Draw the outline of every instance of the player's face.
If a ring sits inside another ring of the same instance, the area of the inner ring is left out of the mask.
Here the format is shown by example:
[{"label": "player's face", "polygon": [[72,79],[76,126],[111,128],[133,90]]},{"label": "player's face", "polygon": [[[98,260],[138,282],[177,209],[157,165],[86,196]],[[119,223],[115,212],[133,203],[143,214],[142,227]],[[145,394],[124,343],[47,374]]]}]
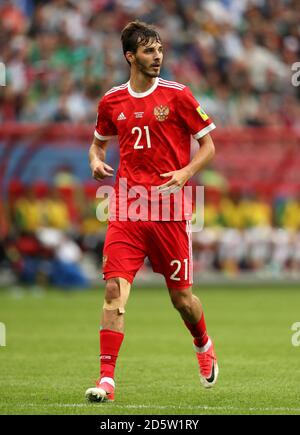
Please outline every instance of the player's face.
[{"label": "player's face", "polygon": [[161,43],[157,41],[151,41],[146,45],[140,45],[137,50],[134,56],[134,62],[138,70],[144,74],[149,77],[158,77],[160,73],[161,66],[163,58],[163,49]]}]

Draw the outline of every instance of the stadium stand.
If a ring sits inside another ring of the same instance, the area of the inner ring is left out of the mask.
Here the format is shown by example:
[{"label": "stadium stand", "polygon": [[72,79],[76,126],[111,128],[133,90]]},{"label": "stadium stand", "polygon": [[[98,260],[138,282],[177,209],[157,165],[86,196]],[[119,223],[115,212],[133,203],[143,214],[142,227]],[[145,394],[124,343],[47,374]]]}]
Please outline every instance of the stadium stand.
[{"label": "stadium stand", "polygon": [[42,122],[52,121],[93,122],[95,117],[95,108],[100,95],[111,87],[128,79],[127,65],[123,60],[119,38],[120,30],[127,21],[136,17],[157,24],[167,49],[162,77],[188,84],[219,126],[260,125],[286,125],[299,130],[299,88],[291,87],[291,65],[299,60],[299,32],[300,6],[297,0],[274,1],[270,0],[208,0],[175,0],[144,2],[140,0],[94,0],[87,2],[83,0],[23,1],[6,0],[0,3],[0,61],[7,66],[8,84],[3,90],[0,106],[0,117],[3,121]]},{"label": "stadium stand", "polygon": [[[58,248],[45,245],[39,231],[43,228],[50,228],[67,237],[71,254],[79,265],[80,256],[71,241],[81,248],[84,266],[92,262],[96,267],[87,274],[98,273],[99,253],[104,240],[105,223],[100,224],[95,215],[97,182],[92,182],[87,160],[87,149],[91,140],[97,104],[101,95],[111,87],[128,79],[128,71],[121,52],[119,33],[126,22],[137,17],[158,26],[166,47],[166,53],[162,77],[188,84],[219,128],[213,133],[217,149],[213,164],[193,182],[206,185],[205,230],[194,234],[195,269],[200,273],[221,271],[233,277],[245,271],[261,274],[268,272],[274,275],[285,272],[298,278],[300,270],[300,189],[299,165],[300,161],[300,86],[292,86],[292,65],[300,60],[300,3],[296,0],[275,1],[269,0],[173,0],[145,2],[138,0],[84,0],[22,1],[5,0],[0,3],[0,61],[6,65],[7,85],[0,88],[0,184],[1,188],[0,215],[1,251],[0,262],[3,271],[8,265],[19,279],[24,279],[24,257],[36,256],[35,248],[39,246],[47,260],[37,267],[35,261],[29,261],[27,279],[52,280],[47,268],[49,258],[57,260]],[[108,163],[117,168],[117,143],[113,143],[108,152]],[[81,277],[83,287],[87,282]]]}]

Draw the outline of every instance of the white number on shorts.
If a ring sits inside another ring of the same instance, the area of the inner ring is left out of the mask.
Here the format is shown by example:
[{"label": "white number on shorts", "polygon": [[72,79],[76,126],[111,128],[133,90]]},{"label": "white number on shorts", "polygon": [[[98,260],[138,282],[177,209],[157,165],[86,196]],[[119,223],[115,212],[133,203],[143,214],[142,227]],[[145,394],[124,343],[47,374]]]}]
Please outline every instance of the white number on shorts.
[{"label": "white number on shorts", "polygon": [[[132,130],[132,134],[135,134],[133,133],[138,132],[138,136],[136,141],[134,145],[134,149],[143,149],[144,147],[144,145],[139,145],[140,141],[142,137],[142,129],[139,127],[134,127]],[[147,148],[151,148],[151,144],[149,128],[148,126],[144,126],[144,127],[146,134]]]},{"label": "white number on shorts", "polygon": [[[180,271],[181,269],[182,264],[181,261],[177,260],[172,260],[170,264],[172,266],[176,264],[177,264],[177,267],[173,274],[171,275],[170,279],[178,281],[180,281],[180,277],[176,276]],[[184,279],[187,280],[188,278],[188,259],[184,259],[184,268],[185,266],[184,273]]]}]

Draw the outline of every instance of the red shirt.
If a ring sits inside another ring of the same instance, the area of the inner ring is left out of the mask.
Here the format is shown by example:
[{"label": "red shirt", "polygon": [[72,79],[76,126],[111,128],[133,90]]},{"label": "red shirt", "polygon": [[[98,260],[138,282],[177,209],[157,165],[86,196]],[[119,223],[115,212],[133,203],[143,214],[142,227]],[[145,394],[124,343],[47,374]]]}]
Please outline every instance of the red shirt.
[{"label": "red shirt", "polygon": [[[190,161],[190,151],[191,135],[196,139],[203,137],[216,127],[201,108],[188,87],[178,83],[156,78],[154,85],[147,91],[143,93],[136,93],[132,90],[129,82],[120,86],[113,88],[104,95],[99,104],[95,135],[100,140],[106,140],[118,135],[120,150],[120,162],[115,185],[116,197],[119,198],[119,178],[127,179],[127,190],[135,186],[143,186],[149,194],[152,186],[157,186],[165,183],[170,178],[161,178],[160,174],[180,169],[187,165]],[[170,218],[165,220],[172,220],[191,219],[190,213],[182,214],[181,218],[175,218],[172,209]],[[148,217],[141,220],[162,220],[161,213],[151,217],[150,212]],[[119,208],[117,200],[116,215],[119,216]],[[132,203],[137,197],[128,200],[128,204]]]}]

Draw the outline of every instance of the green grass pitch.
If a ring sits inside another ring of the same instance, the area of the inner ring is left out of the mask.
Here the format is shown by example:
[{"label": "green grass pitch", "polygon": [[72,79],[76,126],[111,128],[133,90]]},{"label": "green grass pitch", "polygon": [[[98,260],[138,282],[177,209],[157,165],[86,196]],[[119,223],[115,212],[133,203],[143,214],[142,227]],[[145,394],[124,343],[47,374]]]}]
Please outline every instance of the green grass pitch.
[{"label": "green grass pitch", "polygon": [[194,289],[195,293],[202,298],[209,332],[214,339],[220,368],[219,381],[213,390],[205,390],[200,386],[196,358],[192,349],[192,341],[179,316],[172,307],[166,289],[145,289],[134,286],[127,308],[126,321],[126,333],[116,370],[117,391],[115,403],[95,404],[87,403],[84,396],[85,389],[93,385],[98,375],[98,336],[99,314],[102,305],[103,289],[80,292],[61,292],[49,289],[40,295],[24,291],[18,294],[0,290],[0,321],[6,325],[6,347],[0,347],[0,414],[148,414],[300,414],[299,392],[300,388],[300,347],[293,347],[291,326],[300,319],[300,288],[248,288],[230,289],[226,288]]}]

